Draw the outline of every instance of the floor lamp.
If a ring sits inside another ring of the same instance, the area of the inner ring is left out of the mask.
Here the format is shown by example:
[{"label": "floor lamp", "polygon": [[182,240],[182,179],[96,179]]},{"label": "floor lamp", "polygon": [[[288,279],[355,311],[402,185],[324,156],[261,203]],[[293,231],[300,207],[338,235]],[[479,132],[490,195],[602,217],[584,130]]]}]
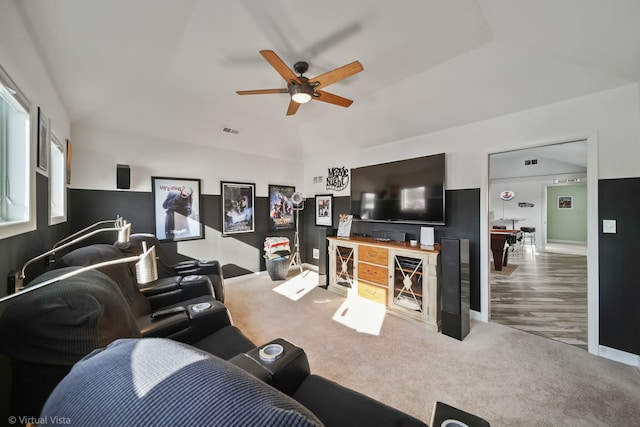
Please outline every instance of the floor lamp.
[{"label": "floor lamp", "polygon": [[131,225],[122,221],[122,225],[111,228],[98,229],[85,234],[63,244],[58,244],[54,245],[54,248],[27,261],[19,271],[9,277],[10,282],[8,288],[14,288],[9,290],[15,292],[19,291],[23,289],[24,279],[26,278],[25,271],[29,265],[36,261],[55,254],[58,251],[66,248],[97,234],[107,231],[118,231],[118,244],[125,244],[129,243]]},{"label": "floor lamp", "polygon": [[71,271],[43,282],[37,283],[31,286],[24,287],[18,292],[0,298],[0,303],[13,298],[60,281],[77,275],[87,271],[101,268],[112,265],[136,262],[135,266],[136,272],[136,279],[139,284],[145,284],[157,280],[158,276],[157,269],[157,264],[155,246],[147,250],[146,243],[143,241],[142,254],[134,256],[107,261],[102,262],[80,268],[74,269]]},{"label": "floor lamp", "polygon": [[295,192],[291,198],[296,215],[296,229],[294,239],[294,252],[291,258],[289,268],[296,267],[300,268],[300,273],[303,274],[300,252],[299,233],[299,212],[304,209],[304,199],[301,193]]}]

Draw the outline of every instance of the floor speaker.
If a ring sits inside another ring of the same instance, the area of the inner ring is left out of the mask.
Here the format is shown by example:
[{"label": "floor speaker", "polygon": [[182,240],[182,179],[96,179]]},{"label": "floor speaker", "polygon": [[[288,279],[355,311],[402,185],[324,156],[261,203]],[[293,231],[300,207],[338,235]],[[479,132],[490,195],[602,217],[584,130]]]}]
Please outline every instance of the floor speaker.
[{"label": "floor speaker", "polygon": [[328,246],[328,242],[327,237],[335,237],[337,233],[337,229],[322,227],[317,227],[322,229],[319,234],[319,240],[318,244],[319,252],[319,271],[320,281],[319,285],[325,289],[328,287],[329,279],[329,267]]},{"label": "floor speaker", "polygon": [[117,189],[130,189],[130,169],[129,165],[117,164]]},{"label": "floor speaker", "polygon": [[443,334],[461,340],[468,335],[470,328],[470,285],[469,262],[469,239],[458,239],[442,238],[440,242],[441,248],[441,276],[442,310],[441,317]]}]

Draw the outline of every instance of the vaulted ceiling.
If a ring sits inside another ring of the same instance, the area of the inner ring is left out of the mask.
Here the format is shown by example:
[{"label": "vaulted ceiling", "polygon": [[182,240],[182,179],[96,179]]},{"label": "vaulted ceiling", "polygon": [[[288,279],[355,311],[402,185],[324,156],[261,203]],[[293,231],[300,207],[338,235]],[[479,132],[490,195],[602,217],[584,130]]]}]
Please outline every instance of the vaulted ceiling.
[{"label": "vaulted ceiling", "polygon": [[[16,1],[73,124],[174,141],[209,146],[274,157],[298,158],[335,147],[367,147],[454,127],[640,81],[640,0],[328,0],[313,2],[286,0],[22,0]],[[287,117],[288,94],[238,96],[236,90],[286,87],[284,81],[258,52],[264,49],[274,50],[291,68],[296,61],[309,61],[309,78],[359,59],[365,70],[326,89],[355,102],[348,109],[317,101],[302,105],[296,115]],[[238,135],[220,132],[224,126],[239,130]]]}]

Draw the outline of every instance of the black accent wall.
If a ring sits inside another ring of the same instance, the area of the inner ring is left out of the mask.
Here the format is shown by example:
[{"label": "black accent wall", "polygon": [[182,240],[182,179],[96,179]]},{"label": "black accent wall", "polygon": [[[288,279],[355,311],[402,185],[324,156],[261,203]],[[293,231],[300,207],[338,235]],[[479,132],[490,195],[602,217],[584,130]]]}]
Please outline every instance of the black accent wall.
[{"label": "black accent wall", "polygon": [[[604,234],[599,230],[599,289],[600,343],[605,346],[640,355],[640,311],[637,307],[640,296],[640,281],[636,266],[638,259],[636,248],[640,238],[640,178],[599,180],[599,225],[604,218],[617,220],[617,234]],[[75,231],[100,220],[122,216],[132,223],[134,232],[154,232],[152,192],[77,190],[69,190],[69,222],[54,226],[48,226],[48,179],[37,173],[36,185],[37,213],[37,230],[0,241],[0,270],[6,278],[27,260],[47,250],[57,241]],[[436,242],[445,237],[470,240],[471,309],[480,310],[480,189],[464,189],[446,191],[447,226],[434,226]],[[323,246],[328,228],[315,226],[314,199],[310,198],[304,211],[300,212],[301,254],[303,262],[320,265],[312,256],[313,247],[325,251]],[[293,244],[294,232],[268,232],[268,197],[256,197],[256,232],[227,237],[240,240],[256,248],[262,248],[264,238],[270,235],[285,235]],[[351,232],[370,235],[375,229],[388,229],[407,232],[407,238],[419,239],[420,225],[371,222],[355,222]],[[220,230],[220,195],[203,195],[202,215],[205,225],[215,230]],[[336,228],[340,213],[349,211],[349,197],[335,197],[332,222]],[[164,253],[173,253],[176,261],[183,259],[177,254],[175,242],[162,243]],[[44,265],[37,263],[28,268],[28,277],[32,278],[44,271]],[[261,257],[260,264],[264,270],[264,261]],[[1,296],[7,292],[3,285]]]},{"label": "black accent wall", "polygon": [[[599,322],[600,344],[612,348],[635,354],[640,354],[640,277],[638,266],[640,259],[638,248],[640,240],[640,178],[600,180],[598,189],[599,232]],[[615,234],[603,234],[601,224],[605,219],[617,221]]]},{"label": "black accent wall", "polygon": [[[70,205],[72,232],[83,228],[99,220],[114,218],[119,215],[132,224],[132,233],[151,233],[155,234],[153,196],[152,192],[114,191],[86,190],[71,190],[72,201]],[[259,249],[261,255],[265,237],[274,235],[288,237],[293,245],[294,241],[294,231],[282,231],[274,232],[268,230],[269,205],[268,197],[256,197],[255,204],[255,232],[236,234],[224,238],[237,240]],[[220,232],[221,228],[221,218],[220,195],[202,195],[201,216],[205,226]],[[177,253],[177,242],[161,242],[162,248],[162,253],[169,256],[168,262],[179,262],[185,258]],[[260,254],[260,262],[261,270],[266,269],[264,260]],[[253,263],[248,261],[246,265],[238,264],[238,267],[245,268]]]}]

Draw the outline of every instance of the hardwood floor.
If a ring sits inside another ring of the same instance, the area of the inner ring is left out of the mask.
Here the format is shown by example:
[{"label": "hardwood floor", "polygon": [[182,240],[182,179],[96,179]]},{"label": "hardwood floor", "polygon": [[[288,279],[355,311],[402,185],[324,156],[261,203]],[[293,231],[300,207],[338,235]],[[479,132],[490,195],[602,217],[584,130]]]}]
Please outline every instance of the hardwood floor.
[{"label": "hardwood floor", "polygon": [[531,245],[519,246],[516,251],[509,253],[509,264],[519,265],[510,275],[491,273],[491,321],[559,341],[587,350],[587,257],[563,253],[537,253]]}]

